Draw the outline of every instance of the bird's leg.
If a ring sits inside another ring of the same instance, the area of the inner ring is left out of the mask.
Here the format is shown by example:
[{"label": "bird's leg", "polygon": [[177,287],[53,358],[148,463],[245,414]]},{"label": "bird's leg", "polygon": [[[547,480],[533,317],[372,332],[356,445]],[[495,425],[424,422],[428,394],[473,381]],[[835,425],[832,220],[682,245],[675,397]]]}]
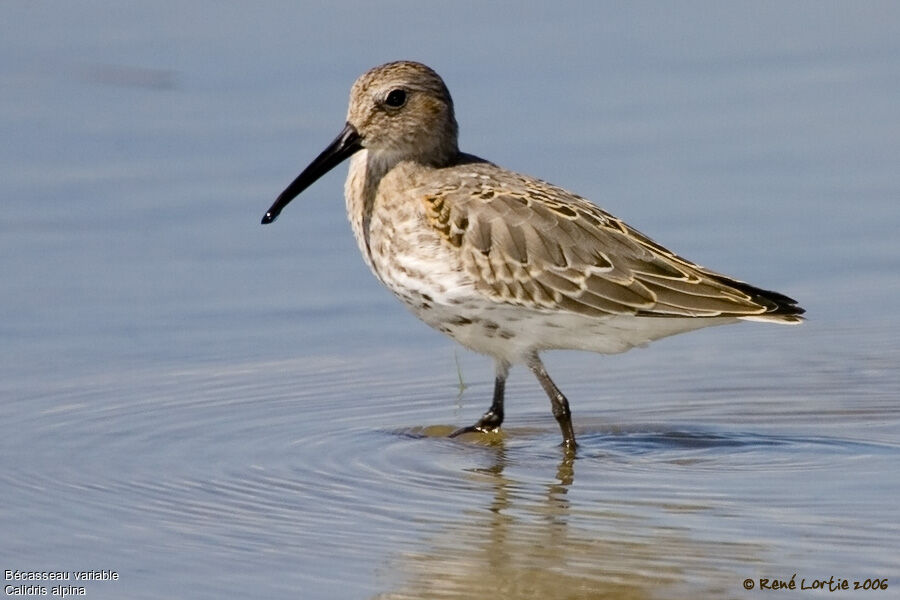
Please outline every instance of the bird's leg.
[{"label": "bird's leg", "polygon": [[549,376],[543,364],[535,352],[528,359],[528,366],[535,375],[551,401],[552,412],[560,427],[563,438],[563,446],[570,450],[574,450],[576,443],[571,420],[571,413],[567,399],[558,388]]},{"label": "bird's leg", "polygon": [[455,437],[462,434],[472,432],[491,432],[499,430],[504,418],[504,410],[503,406],[504,402],[505,384],[509,369],[509,364],[500,360],[495,360],[495,383],[492,403],[490,407],[478,421],[476,424],[456,430],[448,437]]}]

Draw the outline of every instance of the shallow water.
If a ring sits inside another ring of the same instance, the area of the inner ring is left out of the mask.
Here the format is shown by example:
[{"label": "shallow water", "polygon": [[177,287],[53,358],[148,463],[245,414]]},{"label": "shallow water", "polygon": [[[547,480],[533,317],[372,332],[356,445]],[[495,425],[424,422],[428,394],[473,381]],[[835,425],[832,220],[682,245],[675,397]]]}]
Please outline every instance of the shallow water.
[{"label": "shallow water", "polygon": [[[602,6],[589,16],[572,7],[527,11],[509,28],[503,8],[451,15],[434,6],[384,15],[367,8],[266,7],[81,3],[46,7],[8,2],[0,29],[0,161],[0,269],[5,286],[0,298],[0,569],[116,570],[120,580],[83,583],[90,598],[753,598],[762,579],[889,579],[889,590],[842,592],[841,597],[889,597],[900,585],[900,495],[899,244],[900,16],[891,4],[763,6],[759,9],[680,4],[679,10]],[[349,83],[368,66],[401,56],[425,60],[445,75],[458,105],[464,148],[583,193],[690,259],[798,298],[811,320],[794,328],[749,323],[688,334],[613,358],[565,352],[546,355],[547,368],[571,400],[580,447],[574,460],[564,455],[546,397],[527,372],[515,369],[508,385],[508,418],[502,435],[446,438],[454,428],[473,422],[488,406],[493,379],[488,359],[464,352],[408,315],[365,271],[342,213],[340,168],[313,187],[268,228],[257,224],[271,200],[340,128]],[[428,33],[436,20],[465,39]],[[797,589],[777,596],[807,598],[830,593]]]}]

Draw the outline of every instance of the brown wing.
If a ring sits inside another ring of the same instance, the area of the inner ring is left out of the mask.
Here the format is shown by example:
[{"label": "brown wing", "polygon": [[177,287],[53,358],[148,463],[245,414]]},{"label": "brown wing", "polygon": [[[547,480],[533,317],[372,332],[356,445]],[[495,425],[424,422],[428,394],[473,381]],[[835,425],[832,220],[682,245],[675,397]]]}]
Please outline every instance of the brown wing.
[{"label": "brown wing", "polygon": [[479,290],[498,302],[540,309],[564,310],[586,315],[632,314],[642,316],[724,317],[752,317],[789,322],[798,320],[802,311],[791,298],[737,281],[686,261],[584,199],[542,181],[510,174],[491,165],[479,165],[461,184],[442,188],[424,196],[427,220],[461,253],[463,265],[474,279]]}]

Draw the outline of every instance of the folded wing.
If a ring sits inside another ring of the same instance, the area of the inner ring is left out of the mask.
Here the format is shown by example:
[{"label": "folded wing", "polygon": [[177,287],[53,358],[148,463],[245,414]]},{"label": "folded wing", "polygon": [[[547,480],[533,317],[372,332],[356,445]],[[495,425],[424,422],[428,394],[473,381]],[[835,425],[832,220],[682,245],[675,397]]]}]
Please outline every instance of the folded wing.
[{"label": "folded wing", "polygon": [[499,182],[489,176],[479,176],[479,170],[497,169],[488,164],[468,167],[474,172],[460,184],[423,194],[428,222],[451,244],[459,248],[463,264],[481,293],[500,303],[600,317],[625,314],[650,317],[731,317],[786,322],[800,322],[803,311],[791,298],[721,275],[685,260],[584,199],[541,181],[521,176]]}]

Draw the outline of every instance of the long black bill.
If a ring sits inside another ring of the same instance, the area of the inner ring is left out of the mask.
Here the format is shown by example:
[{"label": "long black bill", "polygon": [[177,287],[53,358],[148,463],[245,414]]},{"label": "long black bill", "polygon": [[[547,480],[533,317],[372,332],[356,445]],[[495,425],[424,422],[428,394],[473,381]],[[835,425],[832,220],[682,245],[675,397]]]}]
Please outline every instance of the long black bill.
[{"label": "long black bill", "polygon": [[261,223],[268,224],[274,221],[279,215],[286,205],[317,180],[354,153],[361,149],[361,138],[355,127],[348,123],[341,132],[324,151],[314,159],[278,197],[263,217]]}]

